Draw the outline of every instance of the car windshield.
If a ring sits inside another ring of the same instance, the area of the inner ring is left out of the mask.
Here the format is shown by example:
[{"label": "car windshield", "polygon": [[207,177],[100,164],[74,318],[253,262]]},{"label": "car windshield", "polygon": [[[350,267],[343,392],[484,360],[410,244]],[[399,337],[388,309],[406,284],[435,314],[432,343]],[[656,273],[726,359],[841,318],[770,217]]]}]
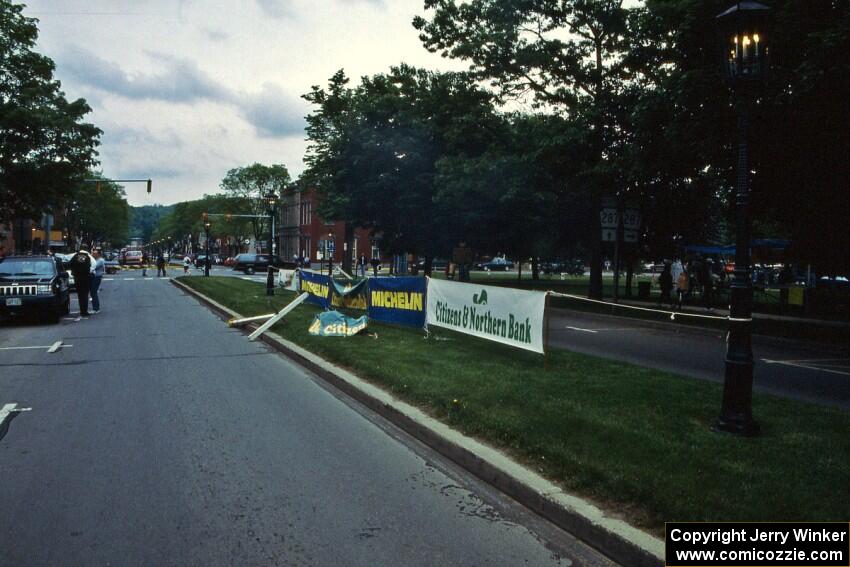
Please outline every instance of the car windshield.
[{"label": "car windshield", "polygon": [[256,256],[251,254],[241,254],[237,256],[236,260],[241,261],[249,261],[253,260],[257,257]]},{"label": "car windshield", "polygon": [[6,259],[0,261],[0,275],[5,276],[50,276],[54,275],[56,267],[54,261],[47,259]]}]

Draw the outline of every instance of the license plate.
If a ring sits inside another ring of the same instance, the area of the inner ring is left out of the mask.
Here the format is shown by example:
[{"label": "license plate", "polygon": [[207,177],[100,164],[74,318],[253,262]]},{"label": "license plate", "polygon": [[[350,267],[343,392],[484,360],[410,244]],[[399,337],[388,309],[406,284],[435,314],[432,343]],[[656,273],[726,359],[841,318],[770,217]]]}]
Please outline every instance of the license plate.
[{"label": "license plate", "polygon": [[22,304],[22,299],[20,298],[6,298],[6,306],[21,306]]}]

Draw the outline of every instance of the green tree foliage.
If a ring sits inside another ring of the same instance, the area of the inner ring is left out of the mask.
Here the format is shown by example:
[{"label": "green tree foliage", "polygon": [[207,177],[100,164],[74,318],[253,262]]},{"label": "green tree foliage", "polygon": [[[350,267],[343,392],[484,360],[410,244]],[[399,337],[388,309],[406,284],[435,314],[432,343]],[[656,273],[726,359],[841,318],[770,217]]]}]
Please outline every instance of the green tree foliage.
[{"label": "green tree foliage", "polygon": [[[629,53],[623,65],[632,73],[628,153],[622,163],[629,182],[641,188],[650,229],[649,244],[658,252],[669,252],[673,235],[681,235],[686,242],[703,242],[721,238],[716,229],[728,224],[734,213],[735,158],[737,138],[733,94],[722,85],[718,72],[718,47],[712,19],[730,4],[724,0],[647,0],[644,7],[632,12]],[[850,5],[830,0],[779,0],[770,3],[776,15],[772,33],[775,71],[756,96],[751,127],[752,208],[756,236],[790,237],[793,257],[828,272],[850,271],[850,235],[846,227],[850,132]],[[760,227],[771,227],[772,233],[759,233]]]},{"label": "green tree foliage", "polygon": [[[430,20],[417,16],[413,23],[426,47],[445,56],[470,61],[470,71],[476,78],[489,81],[503,100],[531,94],[538,106],[569,112],[573,119],[583,121],[596,149],[596,159],[590,163],[583,180],[598,205],[603,194],[615,193],[612,157],[621,130],[618,126],[618,101],[626,78],[622,60],[627,45],[625,41],[628,11],[622,8],[622,0],[547,0],[536,2],[524,0],[472,0],[468,2],[453,0],[425,0],[425,9],[431,11]],[[599,224],[591,223],[588,238],[592,245],[590,296],[601,297],[601,249]]]},{"label": "green tree foliage", "polygon": [[492,108],[490,95],[476,86],[463,73],[436,73],[401,65],[386,73],[364,78],[358,87],[349,90],[344,73],[339,72],[332,77],[326,90],[316,87],[304,97],[317,107],[308,118],[308,167],[302,181],[316,186],[323,198],[320,213],[326,219],[345,219],[354,225],[365,227],[382,237],[382,248],[391,252],[411,252],[424,255],[428,259],[439,253],[445,254],[467,230],[468,222],[457,222],[457,202],[438,199],[435,181],[439,161],[449,156],[479,156],[494,142],[499,122]]},{"label": "green tree foliage", "polygon": [[20,216],[36,216],[51,207],[61,208],[76,184],[94,163],[100,130],[82,119],[91,110],[83,98],[70,102],[66,100],[58,82],[53,77],[54,64],[50,59],[33,51],[38,33],[35,19],[25,17],[22,13],[24,6],[7,0],[0,0],[0,220]]},{"label": "green tree foliage", "polygon": [[[247,209],[252,215],[269,215],[269,206],[266,200],[266,195],[273,194],[279,200],[283,190],[292,182],[286,166],[280,164],[268,166],[256,163],[250,166],[236,168],[229,170],[220,185],[228,196],[242,200],[241,209]],[[268,233],[269,225],[264,218],[256,218],[251,220],[254,240],[259,240]]]},{"label": "green tree foliage", "polygon": [[[83,182],[74,186],[67,201],[64,213],[66,226],[72,242],[82,242],[90,244],[108,245],[112,247],[121,247],[128,241],[129,225],[129,208],[123,188],[111,182],[104,181],[99,183]],[[100,178],[99,174],[91,173],[90,178]]]},{"label": "green tree foliage", "polygon": [[170,205],[167,206],[156,204],[136,207],[130,207],[130,236],[140,238],[145,242],[149,242],[154,232],[159,225],[161,219],[173,212],[174,206]]},{"label": "green tree foliage", "polygon": [[196,251],[200,235],[204,233],[203,218],[204,212],[214,216],[209,216],[211,237],[239,243],[253,233],[253,226],[249,220],[238,217],[228,217],[228,215],[251,214],[249,204],[244,198],[225,195],[205,195],[202,199],[180,202],[172,206],[170,213],[161,218],[156,229],[152,232],[150,240],[158,240],[170,237],[173,243],[183,243]]}]

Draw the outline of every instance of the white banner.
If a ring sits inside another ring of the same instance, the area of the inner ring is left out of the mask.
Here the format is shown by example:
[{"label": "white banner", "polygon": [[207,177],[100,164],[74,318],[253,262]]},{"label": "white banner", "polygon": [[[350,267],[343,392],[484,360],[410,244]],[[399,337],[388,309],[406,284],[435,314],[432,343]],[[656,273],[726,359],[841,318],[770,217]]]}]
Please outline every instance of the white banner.
[{"label": "white banner", "polygon": [[429,279],[427,293],[427,315],[426,324],[445,328],[539,353],[544,353],[544,334],[546,293],[433,279]]}]

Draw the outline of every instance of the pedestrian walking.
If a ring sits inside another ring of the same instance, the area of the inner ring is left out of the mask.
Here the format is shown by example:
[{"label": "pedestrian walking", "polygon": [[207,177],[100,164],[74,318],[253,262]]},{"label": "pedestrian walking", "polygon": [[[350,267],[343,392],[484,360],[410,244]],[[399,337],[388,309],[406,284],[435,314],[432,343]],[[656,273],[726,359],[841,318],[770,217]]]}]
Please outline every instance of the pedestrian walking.
[{"label": "pedestrian walking", "polygon": [[672,305],[671,291],[673,287],[673,281],[671,267],[670,263],[665,262],[664,267],[659,277],[659,283],[661,290],[661,294],[659,304],[667,303],[667,304]]},{"label": "pedestrian walking", "polygon": [[142,259],[142,276],[143,278],[147,277],[147,270],[149,258],[146,252],[143,252]]},{"label": "pedestrian walking", "polygon": [[373,273],[374,277],[377,277],[380,264],[380,259],[377,257],[373,257],[371,260],[371,264],[373,269]]},{"label": "pedestrian walking", "polygon": [[161,251],[160,253],[159,251],[156,262],[157,266],[157,277],[167,277],[166,268],[166,264],[165,259]]},{"label": "pedestrian walking", "polygon": [[185,275],[189,275],[189,273],[192,261],[190,255],[187,254],[184,258],[183,262],[184,274]]},{"label": "pedestrian walking", "polygon": [[684,297],[689,293],[690,279],[687,271],[683,269],[679,274],[676,284],[676,288],[678,303],[678,307],[680,310],[682,309]]},{"label": "pedestrian walking", "polygon": [[365,278],[366,276],[366,268],[367,260],[365,254],[361,254],[358,259],[357,265],[359,276]]},{"label": "pedestrian walking", "polygon": [[93,252],[93,256],[94,262],[92,268],[92,272],[90,287],[90,293],[92,301],[92,313],[95,314],[99,313],[100,309],[99,290],[105,271],[105,261],[102,255],[102,249],[96,248]]},{"label": "pedestrian walking", "polygon": [[91,274],[93,262],[86,246],[82,245],[77,253],[73,255],[69,263],[74,277],[76,291],[78,298],[79,308],[81,317],[89,317],[88,305],[91,282]]}]

